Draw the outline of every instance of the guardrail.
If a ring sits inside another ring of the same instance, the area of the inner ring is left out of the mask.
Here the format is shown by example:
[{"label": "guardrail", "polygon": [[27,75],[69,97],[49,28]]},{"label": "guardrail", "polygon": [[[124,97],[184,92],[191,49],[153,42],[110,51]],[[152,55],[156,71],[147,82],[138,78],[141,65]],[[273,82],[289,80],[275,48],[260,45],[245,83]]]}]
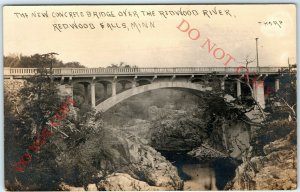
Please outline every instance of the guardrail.
[{"label": "guardrail", "polygon": [[[127,74],[131,75],[146,74],[183,74],[212,73],[214,72],[224,74],[239,74],[246,73],[247,71],[244,67],[239,69],[234,67],[179,67],[177,68],[53,68],[52,74],[56,76],[79,75],[118,75]],[[4,75],[35,75],[39,73],[39,68],[12,68],[4,67]],[[258,73],[279,73],[289,68],[283,67],[249,67],[248,70],[249,74]],[[48,72],[50,75],[50,70],[48,67]]]}]

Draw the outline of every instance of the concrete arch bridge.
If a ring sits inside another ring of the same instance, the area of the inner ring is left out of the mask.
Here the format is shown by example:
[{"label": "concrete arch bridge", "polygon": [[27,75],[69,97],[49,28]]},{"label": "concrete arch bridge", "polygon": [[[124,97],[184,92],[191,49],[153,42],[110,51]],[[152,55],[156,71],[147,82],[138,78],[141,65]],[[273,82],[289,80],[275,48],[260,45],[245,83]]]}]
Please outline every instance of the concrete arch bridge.
[{"label": "concrete arch bridge", "polygon": [[[188,91],[196,94],[200,92],[212,91],[215,89],[221,89],[226,90],[233,96],[239,98],[245,95],[249,94],[239,81],[233,81],[232,79],[241,77],[246,74],[246,69],[241,69],[237,72],[237,68],[223,67],[183,67],[179,68],[55,68],[50,72],[53,80],[59,82],[59,88],[61,95],[73,95],[77,84],[85,88],[82,94],[85,99],[85,102],[90,104],[90,106],[98,111],[106,111],[118,103],[135,95],[143,93],[148,91],[166,88],[179,89]],[[257,78],[256,83],[263,86],[252,85],[255,99],[264,107],[265,105],[265,93],[267,86],[272,87],[276,92],[279,88],[279,82],[278,77],[282,74],[283,68],[269,67],[254,68],[249,67],[248,72]],[[38,69],[34,68],[4,68],[4,79],[25,79],[31,76],[38,74]]]}]

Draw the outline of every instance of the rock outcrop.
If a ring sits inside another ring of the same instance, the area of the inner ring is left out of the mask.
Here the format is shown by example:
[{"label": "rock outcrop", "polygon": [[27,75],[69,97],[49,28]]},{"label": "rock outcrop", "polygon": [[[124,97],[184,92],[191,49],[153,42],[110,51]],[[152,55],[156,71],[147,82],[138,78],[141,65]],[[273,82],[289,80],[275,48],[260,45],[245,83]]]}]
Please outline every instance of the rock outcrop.
[{"label": "rock outcrop", "polygon": [[196,117],[190,117],[187,112],[176,110],[171,109],[159,108],[152,107],[151,109],[153,114],[157,114],[156,119],[152,121],[152,126],[150,127],[151,137],[151,146],[157,149],[169,151],[184,151],[191,150],[196,147],[201,145],[203,138],[208,137],[206,133],[202,131],[206,126],[204,121],[201,121],[201,119]]},{"label": "rock outcrop", "polygon": [[98,191],[96,184],[88,184],[87,189],[87,191]]},{"label": "rock outcrop", "polygon": [[60,182],[59,188],[60,190],[67,191],[85,191],[84,187],[75,187],[67,184],[63,182],[61,184]]},{"label": "rock outcrop", "polygon": [[[129,175],[133,178],[145,182],[149,185],[159,187],[167,188],[171,190],[180,190],[183,186],[183,182],[178,175],[177,169],[168,161],[161,154],[151,147],[147,145],[139,138],[119,130],[115,130],[111,129],[106,135],[106,139],[109,139],[109,141],[104,141],[105,148],[107,148],[106,155],[110,157],[107,161],[103,160],[101,163],[101,170],[108,170],[111,168],[112,173],[125,173]],[[109,133],[112,136],[108,136]]]},{"label": "rock outcrop", "polygon": [[190,155],[199,159],[213,159],[222,158],[226,158],[229,156],[226,154],[221,152],[206,144],[202,144],[200,147],[196,148],[189,152],[187,153]]},{"label": "rock outcrop", "polygon": [[293,132],[284,138],[276,140],[264,146],[264,150],[265,156],[257,156],[243,162],[236,170],[236,175],[233,181],[226,186],[226,189],[241,190],[291,190],[296,189],[297,185],[297,171],[296,146],[291,141],[291,137],[294,133]]}]

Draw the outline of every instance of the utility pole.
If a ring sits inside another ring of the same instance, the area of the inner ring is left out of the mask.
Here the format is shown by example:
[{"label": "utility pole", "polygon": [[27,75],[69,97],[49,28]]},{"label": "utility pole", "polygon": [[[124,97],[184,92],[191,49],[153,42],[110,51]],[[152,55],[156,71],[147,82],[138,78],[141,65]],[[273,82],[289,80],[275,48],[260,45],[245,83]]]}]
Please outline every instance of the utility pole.
[{"label": "utility pole", "polygon": [[259,64],[258,55],[258,39],[260,38],[255,38],[256,42],[256,58],[257,64],[257,68],[259,68]]}]

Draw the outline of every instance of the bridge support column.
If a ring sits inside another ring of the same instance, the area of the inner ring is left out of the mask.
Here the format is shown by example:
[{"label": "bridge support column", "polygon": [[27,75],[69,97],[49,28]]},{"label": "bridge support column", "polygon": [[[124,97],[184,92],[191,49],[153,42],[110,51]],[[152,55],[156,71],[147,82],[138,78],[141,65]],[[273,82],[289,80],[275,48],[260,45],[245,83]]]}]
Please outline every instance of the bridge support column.
[{"label": "bridge support column", "polygon": [[237,81],[237,98],[240,98],[241,96],[241,85],[240,81]]},{"label": "bridge support column", "polygon": [[275,82],[275,92],[277,92],[278,91],[280,87],[280,83],[279,79],[276,79]]},{"label": "bridge support column", "polygon": [[132,88],[135,88],[136,86],[136,81],[133,81],[132,86]]},{"label": "bridge support column", "polygon": [[115,96],[116,94],[116,82],[114,82],[116,81],[112,82],[112,96]]},{"label": "bridge support column", "polygon": [[95,82],[92,82],[91,85],[91,107],[94,108],[95,108]]},{"label": "bridge support column", "polygon": [[260,81],[262,80],[253,82],[253,94],[254,98],[260,105],[264,110],[265,106],[265,102],[264,89],[264,81]]},{"label": "bridge support column", "polygon": [[221,90],[225,90],[225,80],[221,80]]}]

